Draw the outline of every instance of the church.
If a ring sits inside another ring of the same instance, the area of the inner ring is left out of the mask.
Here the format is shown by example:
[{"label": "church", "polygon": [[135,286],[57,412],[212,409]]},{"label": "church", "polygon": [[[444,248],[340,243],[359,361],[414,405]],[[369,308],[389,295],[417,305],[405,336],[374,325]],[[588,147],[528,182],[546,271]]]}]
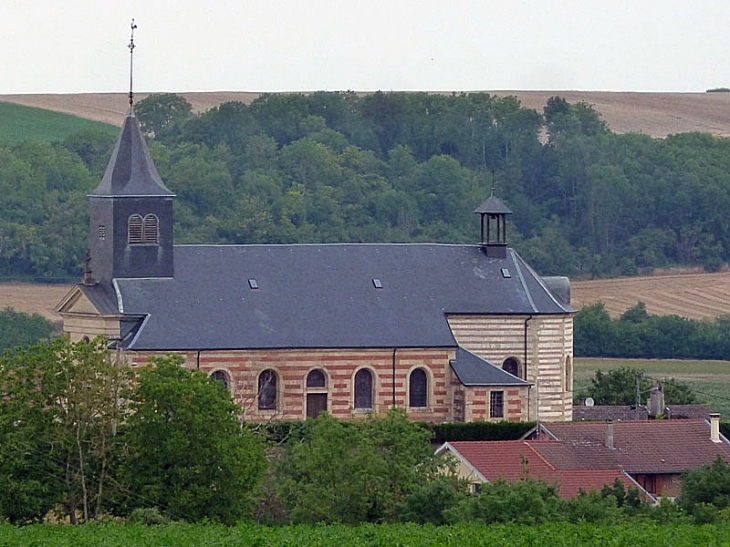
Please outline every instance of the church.
[{"label": "church", "polygon": [[570,305],[570,284],[566,278],[541,278],[507,243],[507,218],[511,211],[494,195],[476,209],[474,245],[422,244],[175,245],[173,230],[174,196],[157,173],[133,109],[129,109],[104,176],[89,198],[90,216],[89,250],[82,282],[73,287],[57,307],[65,331],[74,341],[104,335],[120,356],[133,365],[144,364],[149,355],[181,354],[186,367],[199,370],[224,383],[250,422],[305,419],[325,410],[340,419],[351,420],[372,413],[383,414],[392,406],[403,407],[412,419],[432,422],[509,421],[564,421],[572,419],[573,309]]}]

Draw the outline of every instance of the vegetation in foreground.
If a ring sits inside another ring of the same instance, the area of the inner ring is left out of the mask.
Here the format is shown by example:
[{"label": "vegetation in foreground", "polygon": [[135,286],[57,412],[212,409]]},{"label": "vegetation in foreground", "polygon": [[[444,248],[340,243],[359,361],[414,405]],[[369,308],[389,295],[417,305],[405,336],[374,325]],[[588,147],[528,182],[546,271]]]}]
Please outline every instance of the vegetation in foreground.
[{"label": "vegetation in foreground", "polygon": [[685,478],[678,504],[645,505],[635,490],[626,491],[620,481],[566,501],[559,497],[559,486],[526,478],[510,485],[499,480],[482,486],[480,494],[473,496],[455,474],[452,461],[434,456],[430,431],[422,424],[410,422],[403,409],[394,409],[385,417],[370,416],[358,422],[340,422],[326,413],[303,423],[299,435],[274,444],[265,435],[266,428],[243,427],[241,411],[222,384],[200,372],[183,369],[179,355],[153,359],[135,374],[111,353],[102,339],[73,343],[63,336],[50,342],[8,351],[0,360],[0,482],[0,517],[13,524],[39,523],[50,515],[70,523],[90,523],[118,519],[147,524],[167,524],[174,521],[234,523],[250,521],[275,525],[324,523],[357,525],[405,522],[436,525],[465,523],[543,525],[556,522],[614,525],[631,519],[641,523],[708,523],[725,521],[730,501],[730,468],[723,460],[689,473]]},{"label": "vegetation in foreground", "polygon": [[269,527],[254,525],[241,525],[230,527],[212,524],[200,525],[177,523],[166,526],[118,525],[79,527],[36,525],[19,528],[0,523],[0,545],[28,545],[90,547],[105,545],[172,547],[197,547],[201,545],[248,545],[305,547],[327,545],[347,547],[361,547],[378,545],[431,547],[452,546],[472,547],[487,545],[511,546],[542,545],[581,547],[588,545],[607,545],[631,547],[695,547],[701,545],[724,545],[730,542],[730,525],[726,523],[698,526],[686,524],[627,523],[612,525],[575,524],[560,522],[531,527],[520,525],[459,525],[438,527],[396,524],[347,526],[343,525],[314,526],[308,525]]}]

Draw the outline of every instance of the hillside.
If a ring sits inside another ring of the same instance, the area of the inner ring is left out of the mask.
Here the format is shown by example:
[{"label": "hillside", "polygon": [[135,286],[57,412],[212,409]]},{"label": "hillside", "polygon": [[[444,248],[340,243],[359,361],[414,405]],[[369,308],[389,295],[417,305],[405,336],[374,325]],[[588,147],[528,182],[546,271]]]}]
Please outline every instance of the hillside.
[{"label": "hillside", "polygon": [[[594,106],[615,133],[637,132],[657,137],[664,137],[670,134],[698,131],[721,136],[730,136],[730,93],[655,93],[619,92],[543,91],[488,91],[497,96],[514,95],[526,107],[541,111],[549,97],[558,95],[573,103],[582,101]],[[47,109],[67,113],[94,120],[118,125],[127,109],[127,96],[123,93],[88,93],[74,94],[0,95],[0,101]],[[254,92],[197,92],[193,93],[182,93],[197,111],[204,111],[224,102],[231,101],[250,102],[261,94]],[[137,93],[137,101],[144,98],[149,94]]]}]

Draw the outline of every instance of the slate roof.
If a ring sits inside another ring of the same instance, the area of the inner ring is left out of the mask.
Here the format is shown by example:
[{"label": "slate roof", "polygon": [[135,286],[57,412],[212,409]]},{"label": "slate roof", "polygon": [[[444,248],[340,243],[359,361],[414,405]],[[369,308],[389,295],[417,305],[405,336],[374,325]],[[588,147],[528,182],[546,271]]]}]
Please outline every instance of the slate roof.
[{"label": "slate roof", "polygon": [[448,450],[464,461],[475,471],[478,478],[491,482],[502,479],[508,482],[513,482],[526,478],[541,479],[550,484],[557,483],[561,497],[568,498],[577,496],[581,490],[588,491],[592,489],[599,490],[605,485],[611,485],[617,477],[628,488],[641,488],[625,473],[616,467],[611,465],[601,468],[557,468],[552,461],[541,454],[542,447],[549,445],[556,452],[570,454],[571,447],[555,441],[457,441],[444,444],[436,453],[440,454]]},{"label": "slate roof", "polygon": [[105,173],[100,183],[90,196],[95,197],[110,197],[157,196],[170,197],[174,195],[165,185],[158,173],[150,155],[133,109],[129,109]]},{"label": "slate roof", "polygon": [[[535,272],[510,248],[504,259],[487,257],[480,246],[431,244],[325,244],[309,245],[175,246],[175,278],[114,279],[122,314],[145,315],[144,321],[127,347],[137,350],[432,347],[457,347],[446,318],[448,314],[567,314],[575,311],[553,295]],[[248,280],[255,280],[256,288],[251,288]],[[377,279],[383,288],[376,288]]]},{"label": "slate roof", "polygon": [[512,214],[512,211],[499,199],[494,196],[491,196],[481,204],[475,211],[475,213],[484,214]]},{"label": "slate roof", "polygon": [[[614,450],[610,451],[610,456],[615,458],[616,464],[629,473],[640,474],[682,473],[713,462],[718,455],[730,463],[730,444],[723,436],[718,444],[710,440],[710,426],[706,420],[682,420],[663,420],[614,422]],[[585,466],[604,465],[596,455],[604,450],[609,451],[606,447],[606,424],[598,422],[565,422],[559,423],[540,424],[540,431],[571,446],[574,452],[574,456],[551,457],[550,461],[559,468],[574,467],[575,454],[580,454]]]},{"label": "slate roof", "polygon": [[505,371],[493,364],[461,347],[456,349],[456,357],[450,363],[452,369],[462,384],[466,386],[486,386],[490,385],[507,386],[527,386],[531,384]]},{"label": "slate roof", "polygon": [[[573,408],[573,421],[603,421],[610,420],[615,421],[638,420],[646,421],[650,419],[648,408],[644,405],[637,407],[625,406],[598,405],[590,407],[582,405],[575,405]],[[711,410],[709,405],[699,404],[694,405],[666,405],[663,414],[666,419],[708,419]]]}]

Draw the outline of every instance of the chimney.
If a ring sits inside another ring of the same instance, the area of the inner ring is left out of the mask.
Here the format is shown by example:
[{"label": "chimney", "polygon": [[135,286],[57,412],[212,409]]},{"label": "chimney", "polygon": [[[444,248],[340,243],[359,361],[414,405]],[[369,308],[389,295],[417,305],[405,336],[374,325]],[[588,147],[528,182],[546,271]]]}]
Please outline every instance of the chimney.
[{"label": "chimney", "polygon": [[614,424],[612,420],[607,420],[605,426],[606,424],[606,447],[611,450],[615,450],[614,439]]},{"label": "chimney", "polygon": [[712,442],[717,443],[721,443],[720,436],[720,413],[710,413],[710,438]]},{"label": "chimney", "polygon": [[650,417],[655,418],[659,415],[663,414],[665,405],[664,402],[664,395],[662,385],[657,383],[652,387],[648,404],[648,412]]}]

